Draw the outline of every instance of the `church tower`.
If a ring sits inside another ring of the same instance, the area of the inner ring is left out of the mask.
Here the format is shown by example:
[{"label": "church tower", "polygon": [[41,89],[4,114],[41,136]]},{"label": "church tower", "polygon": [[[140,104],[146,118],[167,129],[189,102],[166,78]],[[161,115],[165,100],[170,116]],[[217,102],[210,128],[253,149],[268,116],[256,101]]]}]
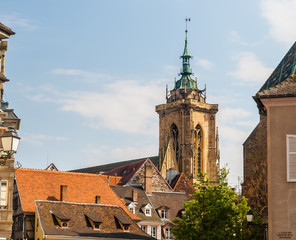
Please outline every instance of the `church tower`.
[{"label": "church tower", "polygon": [[197,80],[192,79],[193,74],[190,68],[190,60],[193,57],[189,55],[187,35],[187,25],[186,30],[185,45],[183,54],[180,58],[182,59],[182,68],[180,74],[181,78],[177,81],[175,79],[175,87],[169,92],[166,88],[166,103],[156,106],[156,111],[159,115],[159,168],[162,176],[166,177],[166,172],[171,169],[175,169],[180,173],[182,172],[190,179],[196,180],[198,174],[202,172],[207,174],[211,182],[215,181],[217,176],[217,172],[219,168],[219,145],[218,130],[216,127],[216,114],[218,110],[218,104],[208,104],[206,101],[206,89],[200,90],[197,85]]}]

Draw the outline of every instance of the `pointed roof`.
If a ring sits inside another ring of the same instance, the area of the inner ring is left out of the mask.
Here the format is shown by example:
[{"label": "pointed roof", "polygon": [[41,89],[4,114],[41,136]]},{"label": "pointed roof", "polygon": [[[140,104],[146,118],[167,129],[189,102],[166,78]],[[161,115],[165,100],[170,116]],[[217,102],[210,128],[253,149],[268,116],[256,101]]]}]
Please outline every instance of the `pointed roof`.
[{"label": "pointed roof", "polygon": [[192,57],[189,53],[188,47],[187,32],[187,28],[186,31],[185,44],[183,54],[180,58],[182,58],[182,70],[180,74],[182,75],[181,77],[176,83],[175,89],[185,89],[185,87],[186,85],[186,89],[194,89],[198,90],[196,81],[194,81],[191,77],[192,73],[190,67],[190,60]]},{"label": "pointed roof", "polygon": [[274,87],[279,84],[286,80],[288,78],[293,74],[295,74],[296,60],[296,41],[292,46],[278,65],[270,76],[266,81],[258,92],[259,93],[272,87]]},{"label": "pointed roof", "polygon": [[147,159],[145,159],[143,160],[125,165],[114,169],[108,172],[105,172],[103,175],[119,176],[123,178],[118,182],[122,185],[124,185],[128,183],[129,181],[143,164],[145,163]]},{"label": "pointed roof", "polygon": [[133,219],[139,219],[128,210],[120,199],[110,187],[105,182],[100,175],[94,174],[76,173],[57,171],[40,170],[19,168],[15,172],[15,176],[21,202],[22,207],[24,212],[32,213],[35,212],[34,200],[53,200],[60,201],[60,188],[62,184],[68,186],[67,201],[69,202],[84,203],[95,203],[96,196],[100,196],[100,202],[103,204],[107,204],[118,205],[124,209]]}]

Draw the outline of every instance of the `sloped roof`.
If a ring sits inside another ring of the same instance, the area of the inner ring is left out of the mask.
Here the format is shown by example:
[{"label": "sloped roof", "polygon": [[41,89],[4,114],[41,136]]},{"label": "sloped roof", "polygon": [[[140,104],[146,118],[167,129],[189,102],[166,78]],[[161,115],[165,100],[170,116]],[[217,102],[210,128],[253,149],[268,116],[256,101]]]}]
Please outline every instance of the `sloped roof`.
[{"label": "sloped roof", "polygon": [[22,206],[24,212],[35,212],[34,200],[60,200],[60,186],[64,185],[68,186],[67,191],[67,202],[84,203],[95,203],[96,196],[100,196],[100,203],[105,204],[119,205],[121,207],[134,219],[139,219],[129,211],[115,193],[105,182],[100,175],[93,174],[75,173],[56,171],[39,170],[19,168],[15,172],[15,176]]},{"label": "sloped roof", "polygon": [[174,178],[170,185],[172,185],[171,186],[175,192],[185,192],[188,197],[191,198],[192,193],[193,194],[195,190],[190,180],[186,177],[184,173],[180,173]]},{"label": "sloped roof", "polygon": [[260,92],[264,90],[266,90],[279,84],[286,80],[286,79],[292,75],[296,65],[296,42],[295,42],[276,68],[267,80],[263,85],[259,91]]},{"label": "sloped roof", "polygon": [[148,157],[137,159],[127,160],[113,163],[102,165],[95,166],[81,169],[71,170],[71,172],[92,173],[98,174],[101,173],[111,171],[111,170],[121,166],[147,159],[148,158],[152,161],[155,166],[158,167],[159,156],[151,156],[153,157]]},{"label": "sloped roof", "polygon": [[[142,231],[137,225],[123,209],[117,206],[96,204],[69,203],[53,201],[36,201],[36,206],[40,223],[45,235],[55,235],[89,237],[96,237],[104,239],[153,239]],[[69,219],[67,228],[62,228],[54,222],[50,211],[55,212],[60,212],[67,216]],[[93,230],[92,226],[88,222],[85,216],[87,215],[98,216],[101,222],[100,226],[100,230]],[[115,218],[123,219],[130,224],[129,232],[124,232],[116,222]]]},{"label": "sloped roof", "polygon": [[133,202],[132,195],[133,197],[133,191],[137,191],[137,200],[135,203],[136,207],[135,208],[135,215],[136,215],[144,221],[147,221],[160,222],[160,220],[156,212],[154,211],[153,210],[151,216],[146,216],[142,209],[141,209],[143,205],[151,204],[151,203],[142,187],[124,186],[112,186],[112,188],[119,197],[125,201],[126,205],[131,204],[129,203]]},{"label": "sloped roof", "polygon": [[115,186],[121,181],[122,177],[118,176],[102,175],[101,174],[102,179],[108,184],[106,185]]},{"label": "sloped roof", "polygon": [[263,90],[257,93],[256,96],[257,97],[261,99],[264,98],[268,98],[287,97],[296,97],[296,75],[294,76],[290,76],[286,79],[278,84],[271,87],[266,90]]},{"label": "sloped roof", "polygon": [[168,213],[168,219],[171,221],[177,217],[179,213],[184,207],[184,202],[188,201],[188,197],[185,193],[177,192],[152,192],[151,196],[149,196],[150,200],[152,203],[155,209],[158,209],[159,207],[166,206],[169,208]]},{"label": "sloped roof", "polygon": [[105,172],[103,175],[119,176],[122,177],[120,181],[120,184],[123,185],[127,183],[134,175],[140,167],[144,164],[147,159],[143,160],[135,162],[119,167],[116,168],[108,172]]}]

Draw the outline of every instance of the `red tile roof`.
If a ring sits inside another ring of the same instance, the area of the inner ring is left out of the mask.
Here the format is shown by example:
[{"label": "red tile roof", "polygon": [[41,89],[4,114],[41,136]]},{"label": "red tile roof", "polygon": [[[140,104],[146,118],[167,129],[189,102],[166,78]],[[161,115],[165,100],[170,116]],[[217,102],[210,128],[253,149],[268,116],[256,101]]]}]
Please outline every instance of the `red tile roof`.
[{"label": "red tile roof", "polygon": [[109,185],[112,186],[114,186],[119,185],[117,184],[121,181],[122,177],[118,176],[102,175],[101,174],[102,179]]},{"label": "red tile roof", "polygon": [[110,187],[106,184],[101,175],[93,174],[77,173],[57,171],[53,171],[29,169],[20,168],[16,170],[15,175],[23,211],[28,212],[35,212],[34,200],[60,200],[60,185],[67,185],[67,202],[86,203],[95,203],[96,196],[100,196],[100,204],[107,204],[118,205],[121,207],[134,219],[139,219],[128,210],[120,199]]}]

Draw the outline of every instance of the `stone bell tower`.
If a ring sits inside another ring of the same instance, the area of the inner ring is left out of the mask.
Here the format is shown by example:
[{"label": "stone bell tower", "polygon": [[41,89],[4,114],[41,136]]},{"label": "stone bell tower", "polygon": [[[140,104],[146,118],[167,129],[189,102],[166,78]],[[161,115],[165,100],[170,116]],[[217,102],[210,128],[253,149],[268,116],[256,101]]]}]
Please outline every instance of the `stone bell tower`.
[{"label": "stone bell tower", "polygon": [[197,81],[191,78],[192,74],[190,67],[190,61],[191,57],[188,50],[187,31],[186,27],[185,47],[182,57],[181,55],[182,63],[181,77],[177,82],[175,79],[175,86],[171,91],[166,93],[166,103],[156,106],[156,111],[159,115],[159,154],[160,158],[159,166],[161,174],[165,177],[166,173],[169,169],[175,169],[180,173],[182,172],[190,179],[196,180],[198,174],[202,172],[207,174],[210,180],[214,182],[217,176],[217,172],[219,168],[219,145],[218,128],[216,128],[216,114],[218,110],[218,104],[210,104],[206,103],[206,89],[200,90],[197,85]]}]

